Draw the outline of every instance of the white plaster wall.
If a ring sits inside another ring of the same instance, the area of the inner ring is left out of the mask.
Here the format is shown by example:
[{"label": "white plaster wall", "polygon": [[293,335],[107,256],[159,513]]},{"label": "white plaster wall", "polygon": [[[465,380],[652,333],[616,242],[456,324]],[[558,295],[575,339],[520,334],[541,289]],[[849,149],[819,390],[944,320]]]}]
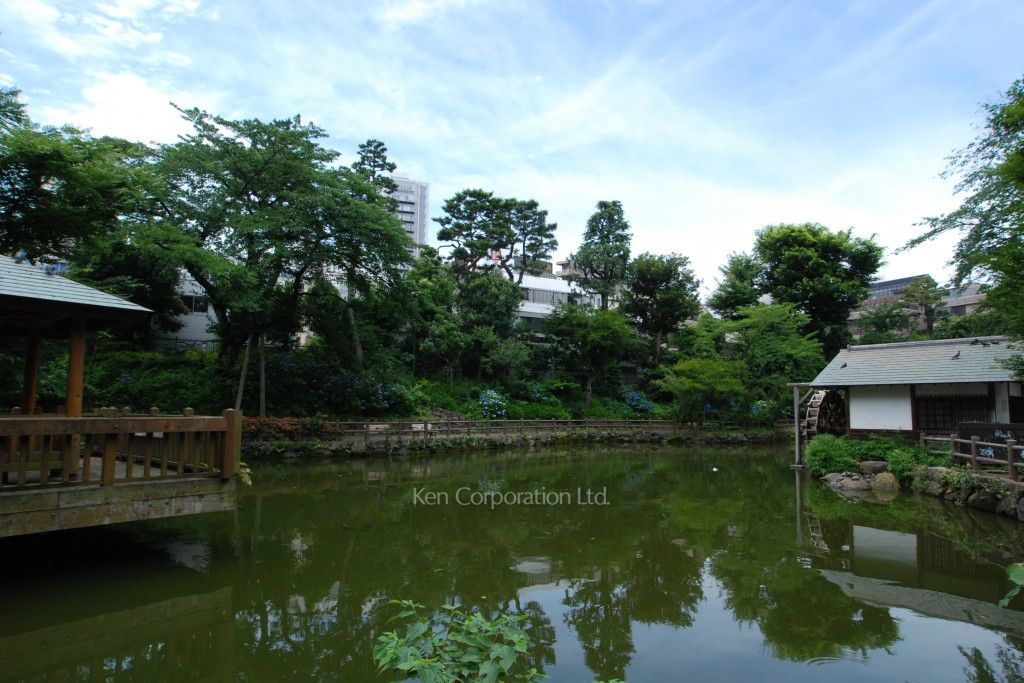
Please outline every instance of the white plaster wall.
[{"label": "white plaster wall", "polygon": [[910,387],[905,385],[883,385],[879,386],[858,386],[850,388],[850,428],[868,430],[895,430],[910,431],[913,427]]},{"label": "white plaster wall", "polygon": [[916,396],[948,396],[953,395],[962,396],[973,395],[984,396],[988,394],[988,387],[986,383],[958,383],[936,384],[919,384],[915,386]]},{"label": "white plaster wall", "polygon": [[1007,423],[1010,421],[1009,406],[1009,383],[1003,382],[994,384],[994,421],[998,423]]}]

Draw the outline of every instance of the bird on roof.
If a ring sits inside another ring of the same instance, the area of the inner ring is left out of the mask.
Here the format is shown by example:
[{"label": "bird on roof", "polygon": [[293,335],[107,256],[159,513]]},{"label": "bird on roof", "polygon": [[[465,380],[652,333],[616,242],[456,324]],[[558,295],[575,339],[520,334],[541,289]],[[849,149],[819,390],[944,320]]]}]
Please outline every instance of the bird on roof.
[{"label": "bird on roof", "polygon": [[951,360],[955,360],[959,359],[960,355],[961,355],[961,351],[957,351],[955,355],[952,356]]},{"label": "bird on roof", "polygon": [[846,368],[848,364],[846,363],[848,362],[843,362],[840,367],[842,370],[842,368]]}]

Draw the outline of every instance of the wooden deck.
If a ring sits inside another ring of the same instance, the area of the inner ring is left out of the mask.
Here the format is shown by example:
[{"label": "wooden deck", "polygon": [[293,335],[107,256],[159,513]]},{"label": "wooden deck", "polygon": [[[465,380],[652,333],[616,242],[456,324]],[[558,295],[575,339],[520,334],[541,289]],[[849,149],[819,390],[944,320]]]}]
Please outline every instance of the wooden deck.
[{"label": "wooden deck", "polygon": [[241,415],[231,409],[220,416],[192,416],[128,415],[109,410],[89,417],[29,416],[0,417],[0,537],[138,520],[231,509],[234,504],[233,474],[240,448]]}]

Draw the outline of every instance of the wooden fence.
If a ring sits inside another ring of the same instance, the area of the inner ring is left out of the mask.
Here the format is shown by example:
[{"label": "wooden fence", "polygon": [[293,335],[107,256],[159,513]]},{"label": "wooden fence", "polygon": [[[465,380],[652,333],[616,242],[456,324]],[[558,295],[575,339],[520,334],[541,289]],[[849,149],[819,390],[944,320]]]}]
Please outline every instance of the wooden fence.
[{"label": "wooden fence", "polygon": [[104,409],[83,417],[16,415],[0,417],[0,485],[4,490],[30,488],[39,489],[89,484],[108,486],[130,482],[169,479],[217,477],[227,480],[233,476],[241,441],[241,413],[227,409],[221,416],[196,416],[187,410],[181,415],[134,415],[115,409]]},{"label": "wooden fence", "polygon": [[[948,436],[930,436],[923,434],[919,437],[921,446],[930,453],[939,454],[952,453],[954,462],[961,461],[968,463],[972,468],[979,469],[987,464],[1004,467],[1011,480],[1018,482],[1021,478],[1022,456],[1024,456],[1024,445],[1019,445],[1015,440],[1009,440],[1004,443],[988,442],[981,441],[976,435],[966,440],[953,433]],[[941,446],[937,451],[936,444]]]},{"label": "wooden fence", "polygon": [[627,419],[617,420],[569,419],[434,420],[363,421],[323,421],[312,419],[288,420],[285,428],[285,421],[253,419],[246,419],[246,430],[255,433],[299,433],[305,435],[316,435],[327,438],[374,439],[379,440],[393,437],[397,439],[460,436],[482,436],[552,432],[600,431],[676,431],[685,427],[679,423],[666,420],[649,420]]}]

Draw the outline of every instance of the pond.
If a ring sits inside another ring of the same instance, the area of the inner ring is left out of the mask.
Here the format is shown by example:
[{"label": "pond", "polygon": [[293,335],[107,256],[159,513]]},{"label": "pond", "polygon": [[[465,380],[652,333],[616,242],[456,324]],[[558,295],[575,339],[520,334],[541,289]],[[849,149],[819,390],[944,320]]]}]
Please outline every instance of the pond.
[{"label": "pond", "polygon": [[789,452],[636,447],[573,449],[258,466],[254,486],[240,492],[237,512],[0,541],[5,589],[0,605],[0,680],[336,680],[351,683],[388,680],[376,674],[370,648],[396,610],[388,600],[405,597],[433,607],[452,601],[490,613],[520,613],[533,640],[529,659],[555,682],[625,681],[846,680],[1019,680],[1024,666],[1024,612],[995,606],[1008,587],[1002,566],[1024,557],[1024,525],[929,498],[902,495],[892,503],[849,502],[788,468]]}]

